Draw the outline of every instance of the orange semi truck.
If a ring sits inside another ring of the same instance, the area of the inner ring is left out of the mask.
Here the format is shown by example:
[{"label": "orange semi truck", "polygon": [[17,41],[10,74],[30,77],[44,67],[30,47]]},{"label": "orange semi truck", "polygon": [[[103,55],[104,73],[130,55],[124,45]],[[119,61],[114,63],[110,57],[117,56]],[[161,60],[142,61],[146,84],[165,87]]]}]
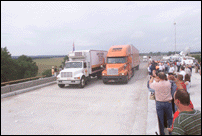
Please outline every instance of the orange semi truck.
[{"label": "orange semi truck", "polygon": [[123,82],[127,84],[129,79],[133,76],[134,76],[134,72],[135,68],[138,71],[140,63],[139,54],[138,48],[137,50],[133,45],[113,45],[109,50],[107,54],[107,59],[106,68],[102,73],[102,79],[104,84],[106,84],[108,82]]}]

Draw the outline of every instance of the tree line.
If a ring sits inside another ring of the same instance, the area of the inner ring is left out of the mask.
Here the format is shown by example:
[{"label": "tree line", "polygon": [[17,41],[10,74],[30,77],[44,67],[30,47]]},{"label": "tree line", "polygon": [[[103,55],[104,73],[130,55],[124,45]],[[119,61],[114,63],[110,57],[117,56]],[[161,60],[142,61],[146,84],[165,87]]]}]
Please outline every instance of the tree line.
[{"label": "tree line", "polygon": [[19,56],[18,59],[12,59],[11,55],[7,49],[6,47],[2,48],[1,49],[1,83],[13,80],[21,79],[25,78],[34,77],[37,75],[38,71],[38,65],[37,67],[36,62],[33,62],[32,58],[24,55]]}]

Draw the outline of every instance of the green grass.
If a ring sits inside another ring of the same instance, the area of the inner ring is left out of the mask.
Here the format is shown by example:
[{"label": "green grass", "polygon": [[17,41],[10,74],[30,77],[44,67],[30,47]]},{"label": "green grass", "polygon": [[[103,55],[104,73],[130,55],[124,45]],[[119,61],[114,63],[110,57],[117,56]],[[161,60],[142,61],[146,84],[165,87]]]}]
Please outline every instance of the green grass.
[{"label": "green grass", "polygon": [[57,66],[58,70],[59,68],[59,66],[63,64],[62,63],[64,59],[64,57],[60,57],[62,58],[54,58],[40,59],[33,59],[34,63],[35,61],[38,67],[38,72],[37,76],[42,76],[42,72],[43,72],[48,69],[52,69],[52,66]]}]

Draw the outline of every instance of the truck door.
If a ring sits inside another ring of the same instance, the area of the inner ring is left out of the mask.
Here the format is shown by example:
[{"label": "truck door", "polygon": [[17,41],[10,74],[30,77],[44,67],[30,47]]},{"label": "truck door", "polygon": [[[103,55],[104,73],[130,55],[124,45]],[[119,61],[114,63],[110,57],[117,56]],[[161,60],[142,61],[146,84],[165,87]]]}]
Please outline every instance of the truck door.
[{"label": "truck door", "polygon": [[88,69],[87,64],[88,63],[84,62],[84,74],[87,78],[88,74]]}]

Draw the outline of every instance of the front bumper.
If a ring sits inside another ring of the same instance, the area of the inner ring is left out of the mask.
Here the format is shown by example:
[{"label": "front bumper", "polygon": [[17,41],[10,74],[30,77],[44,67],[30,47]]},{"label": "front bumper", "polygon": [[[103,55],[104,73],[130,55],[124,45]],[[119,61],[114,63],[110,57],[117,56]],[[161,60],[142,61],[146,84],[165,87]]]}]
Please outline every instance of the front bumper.
[{"label": "front bumper", "polygon": [[57,80],[57,84],[80,84],[80,80]]},{"label": "front bumper", "polygon": [[125,82],[127,80],[127,76],[102,76],[103,83],[104,82]]}]

